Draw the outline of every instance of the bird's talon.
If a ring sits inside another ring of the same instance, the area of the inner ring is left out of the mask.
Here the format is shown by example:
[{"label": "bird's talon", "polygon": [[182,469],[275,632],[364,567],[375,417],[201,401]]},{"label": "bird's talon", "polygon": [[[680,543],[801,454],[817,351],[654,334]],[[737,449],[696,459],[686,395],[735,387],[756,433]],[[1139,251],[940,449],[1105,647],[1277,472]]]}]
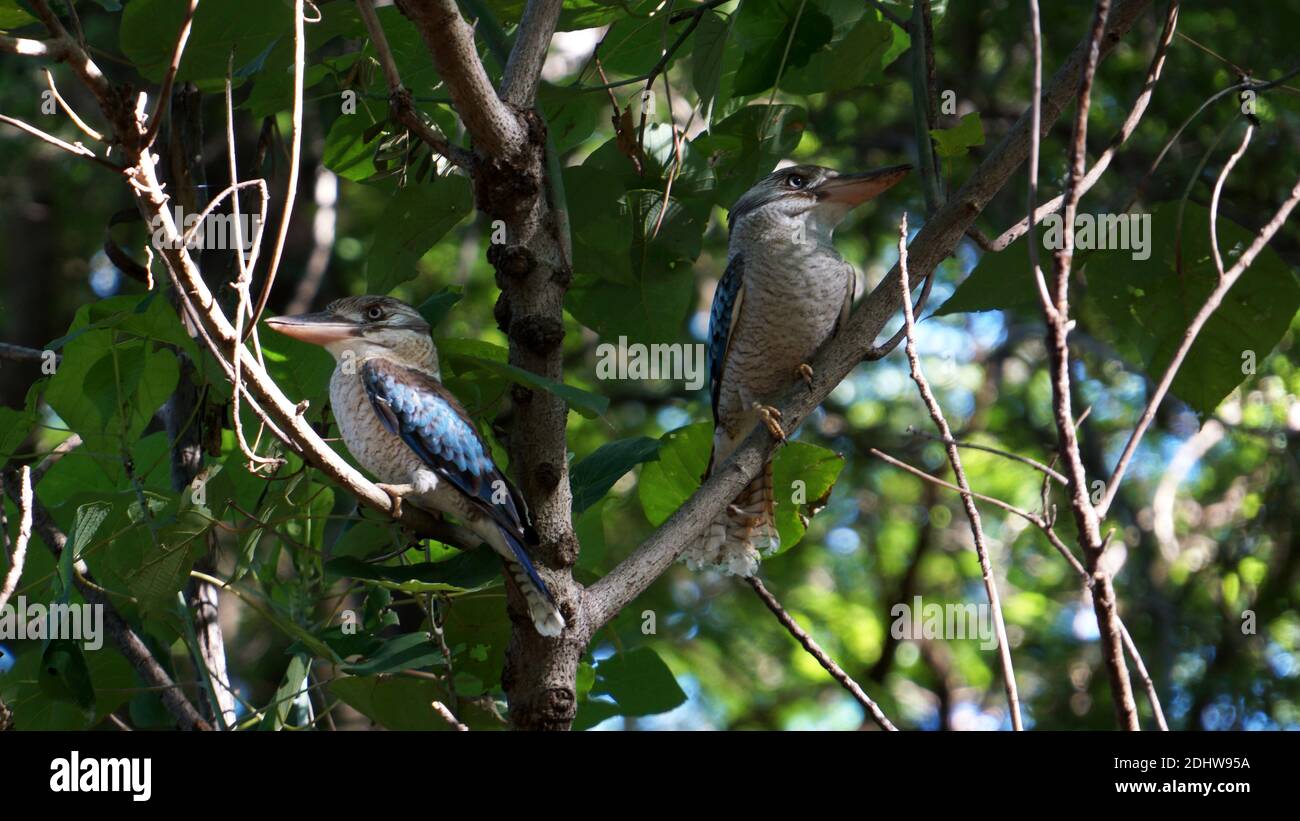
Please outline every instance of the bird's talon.
[{"label": "bird's talon", "polygon": [[797,375],[802,378],[810,391],[813,389],[813,380],[814,370],[806,363],[801,363],[797,369]]},{"label": "bird's talon", "polygon": [[780,442],[785,443],[787,439],[786,434],[780,423],[782,416],[781,411],[774,407],[755,402],[754,408],[772,436]]},{"label": "bird's talon", "polygon": [[390,497],[390,515],[395,519],[400,518],[402,497],[400,489],[390,485],[378,483],[377,487],[384,491]]}]

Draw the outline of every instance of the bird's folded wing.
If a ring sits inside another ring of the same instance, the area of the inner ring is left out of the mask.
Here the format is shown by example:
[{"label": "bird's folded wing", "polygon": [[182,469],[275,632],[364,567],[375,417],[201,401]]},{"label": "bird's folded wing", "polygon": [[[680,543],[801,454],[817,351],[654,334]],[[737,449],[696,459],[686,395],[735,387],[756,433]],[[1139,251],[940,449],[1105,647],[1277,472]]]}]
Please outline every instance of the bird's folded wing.
[{"label": "bird's folded wing", "polygon": [[711,398],[715,424],[718,420],[718,406],[724,366],[733,331],[740,313],[744,296],[743,257],[738,253],[732,258],[716,288],[710,313],[708,350]]},{"label": "bird's folded wing", "polygon": [[373,408],[387,429],[399,437],[436,474],[468,496],[499,524],[518,535],[524,535],[526,522],[522,500],[494,464],[487,447],[459,402],[443,385],[430,375],[384,359],[368,359],[360,367],[362,380]]}]

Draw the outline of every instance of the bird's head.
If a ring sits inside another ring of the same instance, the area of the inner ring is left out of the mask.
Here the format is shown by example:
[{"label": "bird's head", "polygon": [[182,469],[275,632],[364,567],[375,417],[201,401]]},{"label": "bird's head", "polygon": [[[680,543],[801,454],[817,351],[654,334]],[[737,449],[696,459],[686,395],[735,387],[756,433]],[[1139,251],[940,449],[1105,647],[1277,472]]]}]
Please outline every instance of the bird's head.
[{"label": "bird's head", "polygon": [[778,169],[761,180],[740,197],[730,211],[729,221],[733,231],[741,223],[755,216],[779,231],[779,226],[805,222],[813,234],[828,238],[833,230],[852,209],[872,199],[892,187],[911,171],[911,165],[899,165],[856,173],[843,174],[822,166],[798,165]]},{"label": "bird's head", "polygon": [[276,331],[300,340],[325,347],[337,360],[342,361],[349,351],[356,361],[381,356],[438,374],[437,354],[430,336],[430,326],[415,308],[399,300],[389,297],[368,295],[340,299],[331,303],[322,311],[267,319],[265,323]]}]

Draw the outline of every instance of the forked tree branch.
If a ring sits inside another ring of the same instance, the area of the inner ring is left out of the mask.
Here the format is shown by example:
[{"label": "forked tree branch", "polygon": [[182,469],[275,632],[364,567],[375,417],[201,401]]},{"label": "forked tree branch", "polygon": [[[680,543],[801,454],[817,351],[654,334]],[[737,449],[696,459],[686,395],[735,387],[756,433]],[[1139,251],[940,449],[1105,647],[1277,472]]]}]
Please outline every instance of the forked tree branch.
[{"label": "forked tree branch", "polygon": [[520,23],[514,46],[511,51],[502,77],[500,97],[509,104],[522,108],[532,107],[547,53],[563,4],[562,0],[529,0]]},{"label": "forked tree branch", "polygon": [[454,0],[395,0],[399,10],[413,22],[431,52],[436,69],[448,88],[455,108],[475,142],[475,148],[488,155],[505,159],[517,154],[525,144],[527,135],[518,115],[497,94],[478,55],[473,29],[461,15]]}]

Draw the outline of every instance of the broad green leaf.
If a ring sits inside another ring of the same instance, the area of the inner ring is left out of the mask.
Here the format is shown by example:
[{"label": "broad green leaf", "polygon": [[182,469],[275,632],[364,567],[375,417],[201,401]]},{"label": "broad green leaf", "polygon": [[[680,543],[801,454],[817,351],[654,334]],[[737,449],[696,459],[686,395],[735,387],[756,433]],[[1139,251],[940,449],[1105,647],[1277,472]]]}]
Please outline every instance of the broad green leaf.
[{"label": "broad green leaf", "polygon": [[719,91],[729,37],[735,18],[735,14],[725,17],[711,10],[702,16],[696,32],[692,60],[692,80],[706,124],[711,122],[714,101]]},{"label": "broad green leaf", "polygon": [[646,464],[642,470],[638,486],[638,493],[645,515],[652,525],[657,527],[669,518],[700,486],[702,477],[707,468],[712,445],[712,425],[708,423],[697,423],[666,433],[661,439],[658,460]]},{"label": "broad green leaf", "polygon": [[710,132],[691,141],[691,147],[706,159],[716,177],[716,201],[727,208],[761,177],[771,172],[781,160],[796,150],[807,124],[807,116],[803,108],[790,105],[779,104],[774,106],[760,105],[746,106],[715,125]]},{"label": "broad green leaf", "polygon": [[418,275],[417,263],[443,235],[471,213],[473,206],[469,180],[459,175],[440,176],[428,183],[412,183],[401,189],[389,201],[380,220],[367,261],[367,282],[370,293],[383,294]]},{"label": "broad green leaf", "polygon": [[612,697],[618,705],[618,714],[630,716],[645,716],[669,711],[685,701],[686,696],[667,666],[651,648],[643,647],[612,656],[598,663],[595,670],[596,678],[591,690],[592,695],[606,695]]},{"label": "broad green leaf", "polygon": [[362,661],[340,666],[343,671],[351,675],[376,675],[397,672],[402,670],[423,668],[438,664],[446,664],[441,651],[429,638],[428,634],[422,632],[402,635],[383,642],[378,651]]},{"label": "broad green leaf", "polygon": [[739,96],[753,95],[771,89],[783,72],[807,65],[812,55],[830,43],[834,33],[834,21],[817,3],[806,0],[748,0],[738,9],[734,37],[744,52],[744,58],[735,78],[734,93]]},{"label": "broad green leaf", "polygon": [[844,457],[823,447],[803,442],[790,442],[778,452],[773,465],[773,484],[776,501],[776,522],[781,542],[780,552],[785,552],[803,540],[806,528],[800,516],[801,509],[820,501],[829,494],[845,463]]},{"label": "broad green leaf", "polygon": [[[1133,250],[1096,251],[1086,259],[1089,307],[1095,307],[1109,321],[1109,341],[1137,355],[1150,379],[1158,380],[1168,366],[1187,328],[1218,280],[1210,246],[1208,209],[1189,202],[1182,223],[1182,272],[1175,263],[1178,205],[1170,201],[1154,208],[1147,238],[1153,246],[1150,260],[1133,260]],[[1249,350],[1261,361],[1278,345],[1300,306],[1300,289],[1295,272],[1276,252],[1266,246],[1205,324],[1174,379],[1171,391],[1202,415],[1209,415],[1244,378],[1243,358]],[[1232,266],[1255,235],[1219,214],[1219,245],[1226,269]]]},{"label": "broad green leaf", "polygon": [[331,691],[351,706],[378,724],[390,730],[450,730],[449,725],[430,707],[433,701],[446,701],[449,694],[435,681],[405,677],[375,676],[347,676],[333,679],[328,686]]},{"label": "broad green leaf", "polygon": [[[199,4],[176,79],[180,82],[192,81],[199,85],[201,90],[216,90],[223,86],[230,55],[233,50],[235,66],[242,66],[264,51],[277,37],[292,36],[291,7],[281,3],[268,3],[257,0],[225,0],[220,4]],[[155,82],[160,82],[170,63],[177,34],[185,16],[186,4],[167,0],[134,0],[127,4],[121,20],[120,43],[123,54],[134,63],[141,75]]]},{"label": "broad green leaf", "polygon": [[431,328],[436,328],[445,318],[455,304],[461,300],[463,294],[459,288],[445,288],[426,299],[417,309]]},{"label": "broad green leaf", "polygon": [[971,147],[983,145],[985,140],[982,123],[978,112],[972,112],[962,117],[958,125],[947,129],[932,129],[930,133],[935,142],[936,151],[940,157],[951,158],[964,155]]},{"label": "broad green leaf", "polygon": [[[312,657],[305,653],[294,653],[270,704],[258,726],[260,730],[278,731],[286,727],[299,727],[305,725],[307,719],[301,712],[310,713],[310,699],[307,692],[308,678]],[[305,699],[307,710],[297,709]]]},{"label": "broad green leaf", "polygon": [[[343,114],[335,119],[326,136],[322,157],[323,164],[337,175],[353,181],[363,181],[373,176],[377,172],[373,162],[374,145],[379,136],[373,133],[376,121],[367,113],[364,107],[359,107],[354,114]],[[365,140],[369,134],[370,142]]]},{"label": "broad green leaf", "polygon": [[484,589],[499,583],[501,570],[500,561],[490,549],[480,549],[461,552],[446,560],[405,566],[370,564],[352,557],[337,557],[325,563],[324,571],[331,576],[372,581],[391,589],[412,593],[442,592],[455,594]]},{"label": "broad green leaf", "polygon": [[606,443],[574,465],[570,472],[574,514],[580,514],[603,497],[622,476],[638,464],[656,459],[659,448],[659,441],[648,437],[638,437]]}]

